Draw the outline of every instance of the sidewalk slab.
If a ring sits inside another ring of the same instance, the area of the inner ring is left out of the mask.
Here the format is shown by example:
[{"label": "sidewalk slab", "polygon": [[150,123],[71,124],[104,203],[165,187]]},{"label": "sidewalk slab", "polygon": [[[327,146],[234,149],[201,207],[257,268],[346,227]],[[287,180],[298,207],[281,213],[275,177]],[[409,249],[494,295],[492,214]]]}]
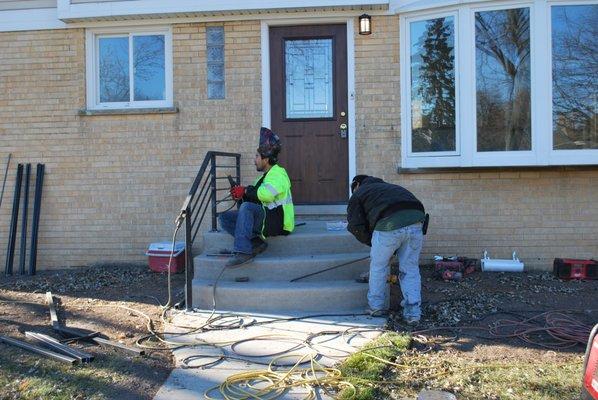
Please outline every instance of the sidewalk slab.
[{"label": "sidewalk slab", "polygon": [[[177,366],[155,396],[153,400],[180,400],[204,398],[204,393],[211,388],[219,385],[232,375],[243,372],[266,370],[268,365],[260,365],[253,362],[270,363],[282,353],[290,356],[277,361],[285,366],[279,366],[280,370],[289,370],[287,364],[295,364],[302,356],[316,355],[317,362],[328,367],[333,366],[379,335],[386,321],[384,318],[373,318],[365,315],[335,316],[331,315],[291,321],[278,321],[271,323],[230,330],[214,330],[197,334],[180,336],[170,335],[169,340],[190,344],[173,351]],[[207,312],[176,312],[171,319],[172,325],[164,328],[170,332],[186,331],[175,326],[199,327],[209,318],[211,313]],[[246,325],[253,321],[262,322],[275,318],[284,318],[297,317],[301,315],[281,315],[245,314],[241,317]],[[209,366],[198,368],[183,368],[182,360],[195,355],[205,355],[188,362],[191,367],[217,360],[220,355],[233,356],[240,359],[225,359]],[[280,399],[304,399],[308,391],[302,388],[293,388],[281,396]],[[322,332],[336,332],[314,337],[309,348],[303,344],[307,338]],[[317,392],[317,399],[333,399],[322,392]],[[223,398],[217,389],[209,394],[216,399]],[[193,345],[201,340],[206,345]],[[216,313],[217,316],[231,315]],[[234,317],[227,321],[232,322]]]}]

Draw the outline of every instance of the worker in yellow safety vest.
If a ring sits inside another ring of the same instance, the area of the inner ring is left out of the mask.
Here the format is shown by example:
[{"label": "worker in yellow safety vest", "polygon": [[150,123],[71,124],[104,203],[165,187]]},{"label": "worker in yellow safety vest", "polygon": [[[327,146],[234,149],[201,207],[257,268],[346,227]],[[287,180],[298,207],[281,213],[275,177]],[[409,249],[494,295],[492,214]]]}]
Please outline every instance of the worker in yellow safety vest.
[{"label": "worker in yellow safety vest", "polygon": [[233,257],[227,262],[226,267],[236,267],[251,261],[256,255],[266,250],[268,244],[263,240],[267,237],[290,234],[294,228],[294,209],[292,201],[290,180],[285,169],[278,165],[278,156],[281,149],[279,136],[267,128],[262,127],[260,131],[260,143],[256,153],[254,163],[258,172],[263,172],[262,176],[256,179],[252,186],[235,186],[230,189],[232,198],[241,202],[238,210],[230,211],[221,214],[219,218],[221,227],[234,237]]}]

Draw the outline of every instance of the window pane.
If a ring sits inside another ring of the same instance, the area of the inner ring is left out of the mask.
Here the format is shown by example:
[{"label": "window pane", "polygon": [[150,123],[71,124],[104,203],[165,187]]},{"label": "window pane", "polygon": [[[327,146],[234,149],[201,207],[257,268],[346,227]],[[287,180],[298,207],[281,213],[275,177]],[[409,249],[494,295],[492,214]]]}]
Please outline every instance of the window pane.
[{"label": "window pane", "polygon": [[224,27],[222,26],[214,26],[210,27],[207,27],[206,32],[207,40],[207,44],[210,45],[223,45],[224,43]]},{"label": "window pane", "polygon": [[212,82],[208,83],[208,98],[211,99],[223,99],[225,98],[224,87],[224,82]]},{"label": "window pane", "polygon": [[455,116],[455,81],[454,58],[454,17],[447,17],[430,20],[414,22],[410,24],[411,50],[411,113],[412,135],[412,152],[456,151]]},{"label": "window pane", "polygon": [[149,35],[145,36],[133,36],[134,82],[135,93],[134,100],[138,101],[149,100],[165,100],[165,56],[164,35]]},{"label": "window pane", "polygon": [[207,52],[206,60],[207,72],[207,91],[208,99],[225,99],[225,86],[224,82],[225,78],[224,49],[224,26],[213,26],[206,29],[207,44],[206,48]]},{"label": "window pane", "polygon": [[554,149],[598,149],[598,5],[589,5],[585,6],[552,6],[552,42],[553,94],[553,129]]},{"label": "window pane", "polygon": [[129,88],[129,58],[128,37],[99,38],[99,88],[100,102],[126,102],[130,101]]},{"label": "window pane", "polygon": [[529,28],[530,20],[528,7],[515,9],[483,12],[475,13],[476,51],[476,95],[477,117],[477,151],[506,151],[531,150],[530,67],[530,37]]},{"label": "window pane", "polygon": [[285,62],[286,118],[328,118],[333,116],[333,84],[332,39],[316,39],[312,40],[285,40]]}]

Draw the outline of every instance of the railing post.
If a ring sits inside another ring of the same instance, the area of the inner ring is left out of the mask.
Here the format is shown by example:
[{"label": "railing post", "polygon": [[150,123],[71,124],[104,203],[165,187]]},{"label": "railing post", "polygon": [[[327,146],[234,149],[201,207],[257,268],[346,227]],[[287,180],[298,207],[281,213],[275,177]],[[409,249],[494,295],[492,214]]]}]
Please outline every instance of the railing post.
[{"label": "railing post", "polygon": [[212,153],[211,158],[210,174],[211,176],[211,194],[210,199],[212,211],[212,231],[217,231],[217,202],[216,195],[217,197],[216,184],[217,180],[216,179],[216,156]]},{"label": "railing post", "polygon": [[192,230],[192,220],[191,216],[190,205],[187,205],[185,212],[185,277],[186,284],[185,291],[185,305],[186,311],[191,311],[193,307],[192,282],[194,274],[194,265],[192,249],[193,246],[191,234]]}]

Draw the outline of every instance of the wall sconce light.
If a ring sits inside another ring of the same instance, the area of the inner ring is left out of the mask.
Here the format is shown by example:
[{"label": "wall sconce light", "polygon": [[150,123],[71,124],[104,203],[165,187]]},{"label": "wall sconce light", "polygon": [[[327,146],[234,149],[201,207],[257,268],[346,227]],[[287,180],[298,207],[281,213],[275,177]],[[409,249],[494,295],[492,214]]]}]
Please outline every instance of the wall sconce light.
[{"label": "wall sconce light", "polygon": [[363,14],[359,16],[359,34],[362,35],[370,35],[371,33],[371,16],[367,14]]}]

